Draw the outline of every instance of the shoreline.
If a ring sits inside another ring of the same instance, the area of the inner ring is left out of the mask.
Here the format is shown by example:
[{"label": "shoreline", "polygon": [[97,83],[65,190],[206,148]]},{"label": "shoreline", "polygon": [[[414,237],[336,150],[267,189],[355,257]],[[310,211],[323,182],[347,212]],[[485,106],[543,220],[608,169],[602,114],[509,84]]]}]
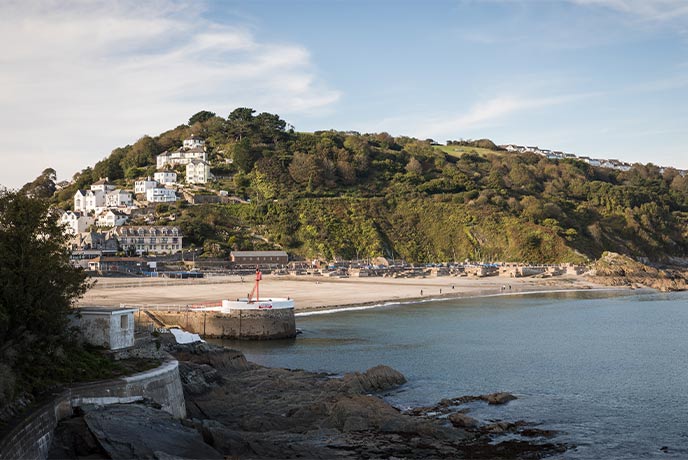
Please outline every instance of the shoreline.
[{"label": "shoreline", "polygon": [[[455,277],[395,278],[341,278],[266,276],[261,284],[261,298],[289,297],[295,300],[295,315],[302,316],[329,312],[359,310],[414,303],[436,302],[454,299],[517,295],[594,291],[633,291],[633,287],[625,286],[612,287],[590,281],[581,274],[546,278],[519,278],[495,277],[477,278]],[[242,280],[238,275],[170,283],[162,279],[98,278],[95,286],[89,290],[79,302],[79,306],[180,306],[195,305],[246,296],[253,286],[252,280]]]},{"label": "shoreline", "polygon": [[421,303],[439,302],[457,299],[466,300],[473,299],[512,296],[524,296],[542,294],[558,293],[581,292],[628,292],[632,291],[649,292],[655,291],[649,288],[645,289],[635,289],[627,287],[591,287],[589,288],[557,289],[547,290],[536,290],[532,291],[528,290],[513,292],[507,292],[488,294],[462,295],[449,295],[441,297],[425,298],[411,298],[394,301],[379,303],[346,304],[322,307],[317,307],[302,309],[295,313],[295,317],[301,317],[341,312],[346,311],[356,311],[388,307],[401,306],[410,304]]}]

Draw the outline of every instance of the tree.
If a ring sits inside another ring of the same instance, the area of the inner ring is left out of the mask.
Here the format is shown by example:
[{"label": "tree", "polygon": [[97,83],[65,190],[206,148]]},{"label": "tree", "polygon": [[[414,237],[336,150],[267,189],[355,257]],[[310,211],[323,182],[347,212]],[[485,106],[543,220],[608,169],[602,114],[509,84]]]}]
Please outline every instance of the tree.
[{"label": "tree", "polygon": [[260,154],[252,146],[247,138],[243,138],[235,144],[234,143],[232,156],[234,163],[242,170],[247,173],[251,171],[256,161],[260,158]]},{"label": "tree", "polygon": [[228,134],[234,137],[235,141],[241,141],[246,136],[252,133],[255,129],[255,120],[253,116],[254,110],[250,108],[237,108],[228,115]]},{"label": "tree", "polygon": [[47,201],[32,198],[18,192],[1,191],[0,196],[0,293],[0,363],[15,369],[19,381],[29,389],[37,388],[35,381],[41,374],[53,377],[66,367],[65,360],[69,359],[65,354],[64,346],[70,342],[68,315],[73,304],[89,288],[84,271],[71,265],[66,243],[67,238],[58,222],[56,212],[50,210]]},{"label": "tree", "polygon": [[409,173],[413,174],[422,175],[423,171],[423,168],[421,163],[415,157],[411,157],[408,162],[406,166],[406,171]]},{"label": "tree", "polygon": [[22,193],[38,198],[50,198],[56,190],[55,182],[56,180],[56,174],[55,170],[51,168],[47,168],[33,181],[24,185],[21,189]]},{"label": "tree", "polygon": [[202,123],[212,118],[216,115],[214,112],[204,110],[195,114],[189,119],[188,124],[190,126],[194,125],[196,123]]}]

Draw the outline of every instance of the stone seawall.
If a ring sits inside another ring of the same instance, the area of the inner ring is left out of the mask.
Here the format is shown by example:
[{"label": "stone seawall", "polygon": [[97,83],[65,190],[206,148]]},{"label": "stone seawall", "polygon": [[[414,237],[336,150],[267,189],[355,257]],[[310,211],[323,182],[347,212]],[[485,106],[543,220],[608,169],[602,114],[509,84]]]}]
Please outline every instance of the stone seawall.
[{"label": "stone seawall", "polygon": [[[263,340],[275,339],[292,338],[296,336],[294,309],[275,309],[273,310],[235,310],[229,313],[222,313],[210,311],[148,311],[147,313],[152,316],[167,327],[178,326],[190,332],[197,333],[203,337],[216,338]],[[136,320],[140,322],[139,326],[153,325],[158,326],[148,315],[139,315]]]},{"label": "stone seawall", "polygon": [[187,415],[177,360],[169,360],[156,368],[126,377],[82,385],[65,390],[49,402],[35,409],[16,424],[0,441],[0,459],[46,459],[54,431],[59,421],[72,415],[74,407],[87,404],[98,404],[102,405],[132,402],[146,398],[160,404],[163,409],[177,418],[183,418]]}]

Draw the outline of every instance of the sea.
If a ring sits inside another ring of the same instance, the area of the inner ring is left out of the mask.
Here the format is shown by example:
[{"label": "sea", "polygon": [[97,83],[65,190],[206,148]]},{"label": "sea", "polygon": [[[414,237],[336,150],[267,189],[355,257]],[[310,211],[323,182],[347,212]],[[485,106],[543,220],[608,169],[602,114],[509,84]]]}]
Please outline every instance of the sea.
[{"label": "sea", "polygon": [[398,408],[433,405],[443,398],[507,391],[519,398],[503,406],[489,406],[481,402],[469,404],[470,415],[481,420],[524,420],[539,424],[538,428],[559,431],[553,441],[568,444],[572,448],[556,458],[579,459],[688,458],[688,294],[629,291],[578,291],[429,301],[297,316],[297,327],[303,332],[294,340],[255,342],[224,342],[243,351],[248,359],[262,365],[340,374],[364,370],[379,364],[389,365],[406,375],[408,383],[383,397]]}]

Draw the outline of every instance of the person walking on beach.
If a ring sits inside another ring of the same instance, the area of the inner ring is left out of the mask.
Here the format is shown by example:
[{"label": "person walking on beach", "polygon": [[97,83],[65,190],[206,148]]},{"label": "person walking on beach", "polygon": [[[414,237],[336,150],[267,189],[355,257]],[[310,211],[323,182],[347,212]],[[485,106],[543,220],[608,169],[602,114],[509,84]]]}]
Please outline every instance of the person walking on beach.
[{"label": "person walking on beach", "polygon": [[423,291],[421,288],[420,292],[420,296],[423,296]]}]

